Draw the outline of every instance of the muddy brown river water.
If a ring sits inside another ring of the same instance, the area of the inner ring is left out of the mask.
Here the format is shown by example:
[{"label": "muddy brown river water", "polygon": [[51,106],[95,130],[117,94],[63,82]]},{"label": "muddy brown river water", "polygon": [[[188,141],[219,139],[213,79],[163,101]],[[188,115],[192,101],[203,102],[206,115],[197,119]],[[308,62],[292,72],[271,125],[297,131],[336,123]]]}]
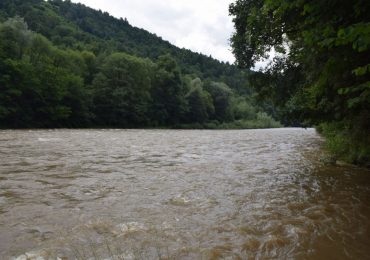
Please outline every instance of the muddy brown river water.
[{"label": "muddy brown river water", "polygon": [[270,130],[205,131],[191,130],[61,130],[0,131],[0,259],[213,259],[370,259],[370,174],[368,170],[347,166],[331,166],[320,163],[322,139],[311,129],[275,129]]}]

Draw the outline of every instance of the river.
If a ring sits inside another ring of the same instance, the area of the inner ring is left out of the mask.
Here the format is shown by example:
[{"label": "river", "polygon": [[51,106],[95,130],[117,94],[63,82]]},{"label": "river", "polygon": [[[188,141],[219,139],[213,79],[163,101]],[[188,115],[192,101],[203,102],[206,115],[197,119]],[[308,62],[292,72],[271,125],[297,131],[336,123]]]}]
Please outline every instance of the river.
[{"label": "river", "polygon": [[264,259],[268,258],[289,259],[370,259],[370,171],[356,167],[326,165],[320,162],[323,152],[321,148],[323,141],[313,129],[280,129],[218,131],[186,130],[14,130],[0,131],[0,259],[147,259]]}]

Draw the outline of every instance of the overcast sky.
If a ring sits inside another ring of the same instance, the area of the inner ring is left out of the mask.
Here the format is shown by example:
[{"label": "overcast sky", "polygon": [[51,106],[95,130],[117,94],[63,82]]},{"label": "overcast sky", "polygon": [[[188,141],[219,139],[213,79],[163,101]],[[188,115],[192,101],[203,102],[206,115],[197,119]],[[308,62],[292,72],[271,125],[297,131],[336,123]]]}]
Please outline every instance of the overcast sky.
[{"label": "overcast sky", "polygon": [[130,24],[137,27],[142,28],[156,34],[166,40],[181,48],[185,48],[208,55],[220,60],[225,61],[234,62],[234,58],[230,50],[231,48],[229,42],[233,29],[232,18],[228,16],[228,7],[232,0],[71,0],[74,2],[79,2],[95,9],[100,9],[108,12],[112,15],[119,18],[127,18]]}]

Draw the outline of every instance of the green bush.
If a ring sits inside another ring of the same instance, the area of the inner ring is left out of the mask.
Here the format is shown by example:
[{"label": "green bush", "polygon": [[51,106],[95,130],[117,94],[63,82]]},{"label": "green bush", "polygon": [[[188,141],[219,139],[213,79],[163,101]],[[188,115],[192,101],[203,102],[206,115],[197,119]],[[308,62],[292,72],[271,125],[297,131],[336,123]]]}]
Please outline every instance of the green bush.
[{"label": "green bush", "polygon": [[350,123],[340,122],[332,122],[330,123],[324,123],[319,125],[316,129],[319,133],[325,137],[325,148],[333,155],[336,160],[342,160],[347,162],[361,165],[370,166],[369,162],[370,156],[370,138],[369,133],[356,129],[349,127]]}]

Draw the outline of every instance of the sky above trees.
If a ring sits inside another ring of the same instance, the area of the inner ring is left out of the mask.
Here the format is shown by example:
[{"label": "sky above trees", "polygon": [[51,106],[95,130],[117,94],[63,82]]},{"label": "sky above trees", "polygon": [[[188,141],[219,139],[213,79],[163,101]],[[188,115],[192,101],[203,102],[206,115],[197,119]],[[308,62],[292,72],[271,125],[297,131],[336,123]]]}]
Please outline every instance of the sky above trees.
[{"label": "sky above trees", "polygon": [[231,0],[175,0],[142,0],[138,1],[126,0],[71,0],[74,2],[79,2],[93,8],[108,12],[113,16],[127,18],[130,23],[134,26],[145,29],[160,36],[164,39],[169,41],[179,47],[182,47],[211,56],[222,61],[233,63],[234,59],[229,42],[233,29],[232,19],[228,14],[228,10]]}]

